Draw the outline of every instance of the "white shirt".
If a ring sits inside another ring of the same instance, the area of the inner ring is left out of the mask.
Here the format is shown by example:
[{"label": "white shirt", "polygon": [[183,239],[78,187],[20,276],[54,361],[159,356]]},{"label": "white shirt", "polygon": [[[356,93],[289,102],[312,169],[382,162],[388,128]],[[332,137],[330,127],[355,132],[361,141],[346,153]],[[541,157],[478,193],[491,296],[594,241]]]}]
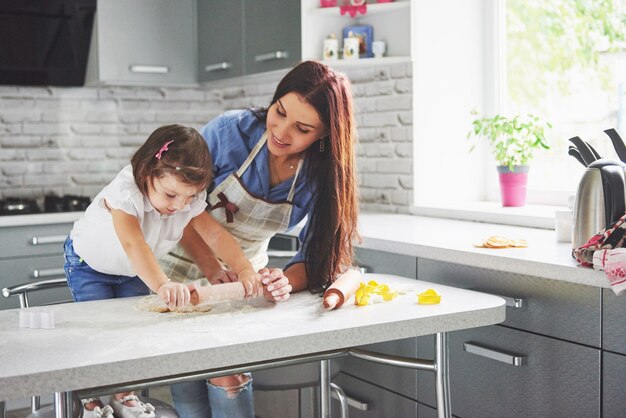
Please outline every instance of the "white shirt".
[{"label": "white shirt", "polygon": [[121,210],[137,218],[145,240],[157,259],[168,253],[180,241],[184,229],[192,218],[202,213],[206,206],[206,192],[199,193],[192,201],[181,210],[171,215],[162,215],[153,207],[148,198],[139,189],[134,180],[131,164],[121,170],[112,182],[107,185],[94,199],[80,219],[76,221],[70,234],[75,251],[90,267],[99,272],[113,275],[136,276],[128,258],[115,232],[111,214],[104,204],[105,198],[109,207]]}]

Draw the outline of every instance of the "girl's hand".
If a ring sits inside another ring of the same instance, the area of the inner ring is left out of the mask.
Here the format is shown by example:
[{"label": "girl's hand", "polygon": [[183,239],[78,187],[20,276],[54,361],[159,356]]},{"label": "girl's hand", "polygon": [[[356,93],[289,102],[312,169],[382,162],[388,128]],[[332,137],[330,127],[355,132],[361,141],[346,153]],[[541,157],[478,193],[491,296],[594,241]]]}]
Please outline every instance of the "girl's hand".
[{"label": "girl's hand", "polygon": [[265,299],[271,302],[277,302],[286,301],[290,296],[291,291],[293,290],[291,285],[281,269],[277,268],[265,268],[258,270],[262,277],[263,291]]},{"label": "girl's hand", "polygon": [[238,281],[242,283],[244,287],[246,294],[246,299],[252,298],[263,295],[263,287],[261,281],[261,275],[251,270],[247,270],[241,273],[240,272]]},{"label": "girl's hand", "polygon": [[168,281],[160,286],[157,291],[157,293],[166,304],[170,307],[176,307],[181,308],[190,302],[190,291],[187,285],[180,283]]},{"label": "girl's hand", "polygon": [[211,277],[206,279],[212,284],[216,284],[234,282],[238,281],[238,276],[234,271],[230,270],[220,270]]}]

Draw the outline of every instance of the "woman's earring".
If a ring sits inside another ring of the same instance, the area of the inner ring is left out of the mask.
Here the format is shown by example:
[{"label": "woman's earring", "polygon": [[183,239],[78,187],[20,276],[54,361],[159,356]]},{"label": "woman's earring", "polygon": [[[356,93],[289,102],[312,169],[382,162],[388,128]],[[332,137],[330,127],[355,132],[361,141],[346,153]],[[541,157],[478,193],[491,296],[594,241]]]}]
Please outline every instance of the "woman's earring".
[{"label": "woman's earring", "polygon": [[324,144],[324,138],[321,138],[320,141],[320,152],[324,152],[325,145]]}]

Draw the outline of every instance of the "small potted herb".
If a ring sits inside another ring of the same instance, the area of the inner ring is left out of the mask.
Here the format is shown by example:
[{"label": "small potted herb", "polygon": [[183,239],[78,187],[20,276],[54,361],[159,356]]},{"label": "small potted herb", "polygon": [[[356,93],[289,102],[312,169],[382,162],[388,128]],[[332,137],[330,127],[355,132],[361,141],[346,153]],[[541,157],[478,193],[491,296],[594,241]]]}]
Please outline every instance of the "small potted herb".
[{"label": "small potted herb", "polygon": [[[476,116],[472,123],[472,128],[468,133],[467,138],[484,138],[489,142],[490,148],[498,164],[497,170],[499,174],[500,186],[503,206],[524,206],[526,197],[526,188],[529,162],[532,158],[534,149],[550,149],[546,140],[545,133],[547,129],[551,128],[551,124],[532,114],[509,117],[498,115],[491,117],[479,117],[475,111],[471,113]],[[469,151],[474,150],[474,144]]]}]

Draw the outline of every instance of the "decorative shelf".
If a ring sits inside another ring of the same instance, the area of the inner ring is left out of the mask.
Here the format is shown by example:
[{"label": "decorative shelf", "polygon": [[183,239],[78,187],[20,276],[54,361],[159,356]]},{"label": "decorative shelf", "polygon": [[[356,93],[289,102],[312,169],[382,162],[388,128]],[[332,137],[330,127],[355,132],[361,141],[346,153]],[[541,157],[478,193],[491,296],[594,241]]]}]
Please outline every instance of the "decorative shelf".
[{"label": "decorative shelf", "polygon": [[[342,17],[349,19],[357,19],[363,17],[404,9],[409,9],[411,3],[407,1],[396,1],[398,2],[377,3],[367,4],[367,13],[364,15],[358,13],[355,17],[351,17],[347,14]],[[309,13],[319,15],[326,15],[341,16],[340,7],[329,7],[323,8],[319,7],[311,10]]]}]

